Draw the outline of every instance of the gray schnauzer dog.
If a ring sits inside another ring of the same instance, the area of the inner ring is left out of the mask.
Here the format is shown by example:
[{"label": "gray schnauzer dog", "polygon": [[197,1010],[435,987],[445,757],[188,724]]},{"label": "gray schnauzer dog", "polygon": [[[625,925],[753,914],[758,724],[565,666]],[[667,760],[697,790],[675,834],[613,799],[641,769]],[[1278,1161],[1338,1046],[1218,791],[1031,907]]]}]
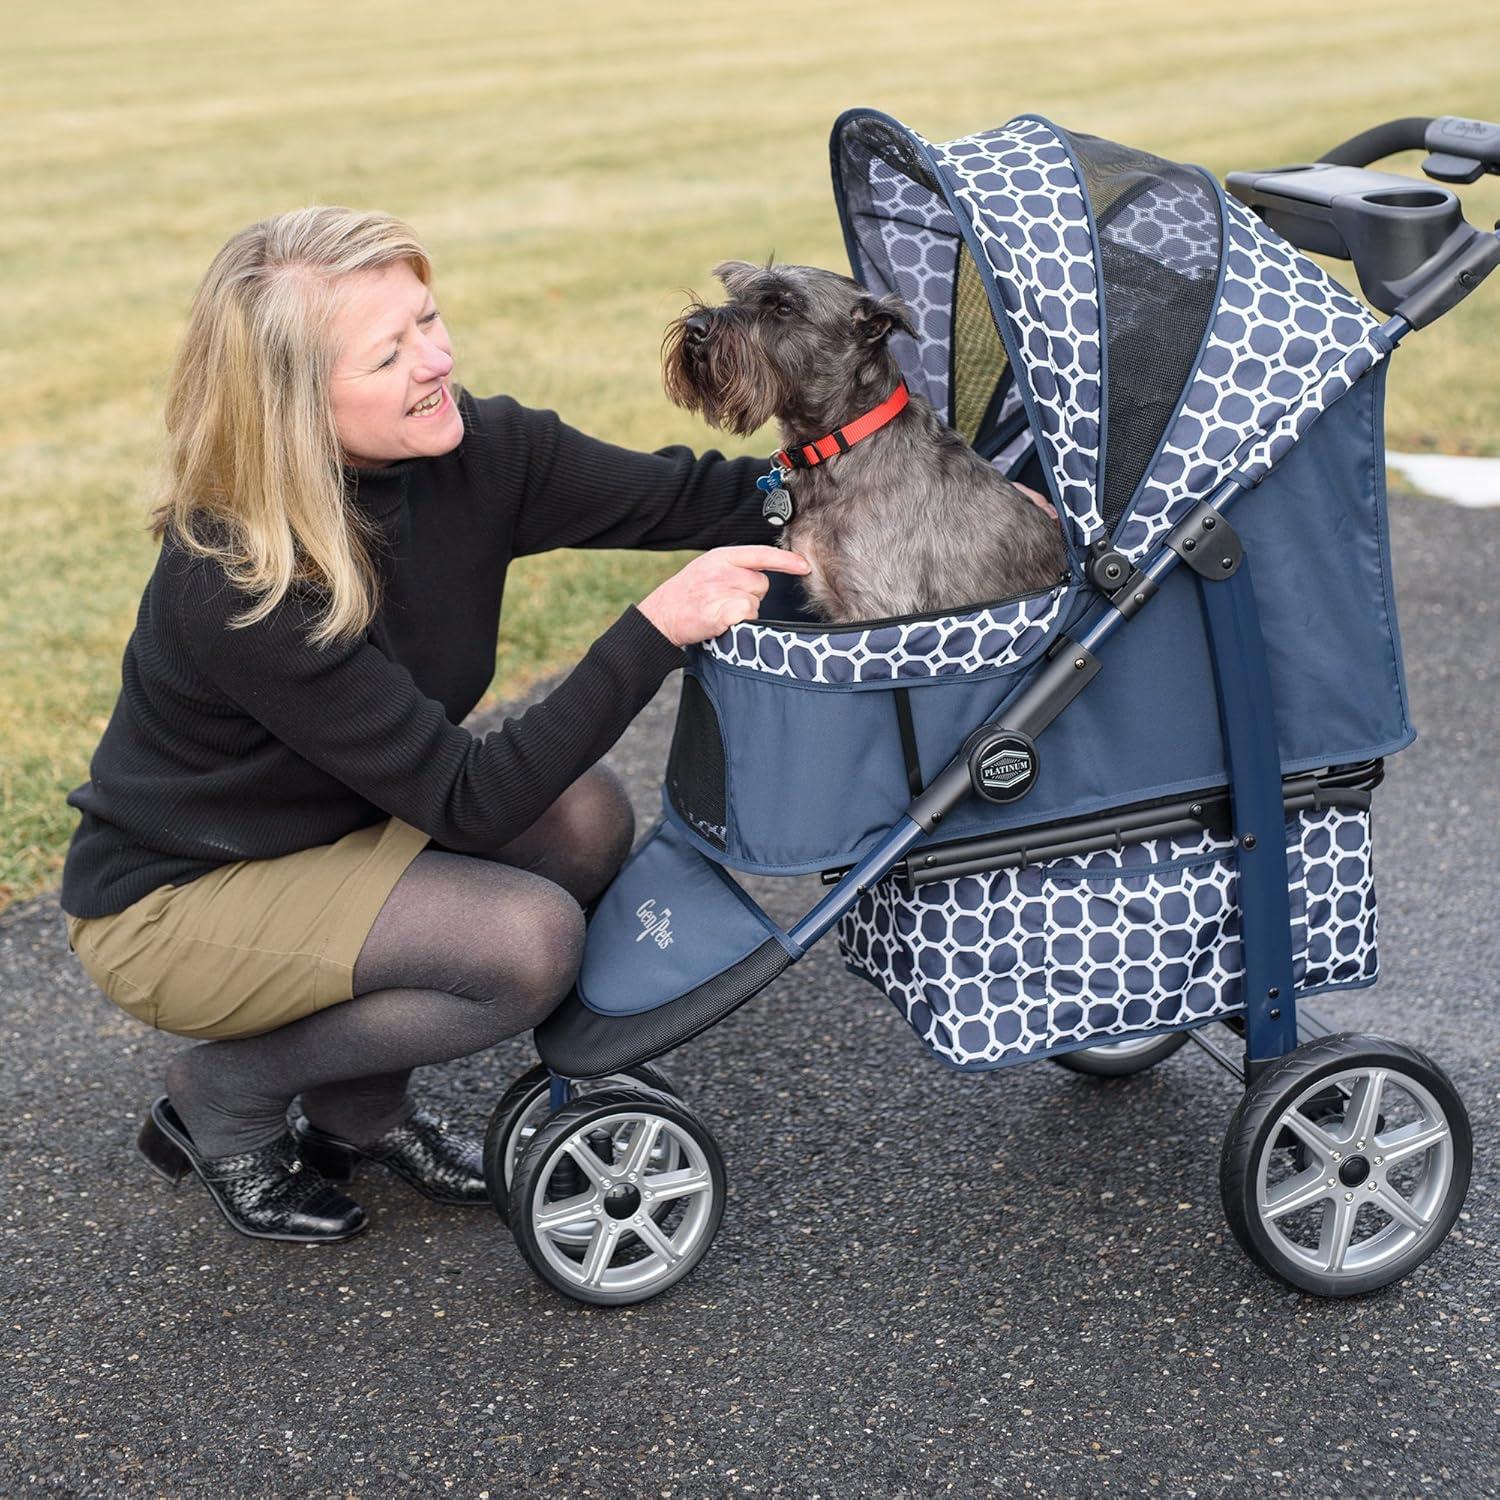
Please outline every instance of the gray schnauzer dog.
[{"label": "gray schnauzer dog", "polygon": [[[833,623],[936,612],[1048,588],[1064,574],[1064,549],[1055,517],[983,459],[914,393],[896,415],[851,444],[826,444],[833,456],[785,476],[794,502],[783,541],[812,564],[803,584],[813,612]],[[787,454],[838,431],[885,402],[902,382],[899,367],[887,344],[893,331],[916,332],[899,297],[873,298],[853,280],[825,270],[791,265],[725,262],[713,270],[731,299],[719,308],[695,304],[668,328],[663,347],[664,384],[669,398],[720,428],[745,436],[775,417]]]}]

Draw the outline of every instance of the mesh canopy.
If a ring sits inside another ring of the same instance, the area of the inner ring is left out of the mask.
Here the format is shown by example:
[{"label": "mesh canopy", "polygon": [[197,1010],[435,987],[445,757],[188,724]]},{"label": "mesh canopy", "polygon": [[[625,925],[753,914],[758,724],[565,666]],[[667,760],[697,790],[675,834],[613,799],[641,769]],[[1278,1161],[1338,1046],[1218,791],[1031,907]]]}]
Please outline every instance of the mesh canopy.
[{"label": "mesh canopy", "polygon": [[1147,555],[1196,503],[1230,475],[1255,480],[1385,352],[1374,320],[1356,300],[1224,194],[1208,173],[1023,115],[998,128],[935,146],[885,115],[853,110],[836,124],[832,143],[835,189],[854,273],[875,291],[902,295],[915,314],[918,337],[893,345],[908,380],[979,451],[1013,474],[1034,444],[1075,550],[1107,535],[1134,561]]},{"label": "mesh canopy", "polygon": [[1195,360],[1216,294],[1220,253],[1220,226],[1216,195],[1201,174],[1091,136],[1068,134],[1095,214],[1099,261],[1103,276],[1108,379],[1106,427],[1108,440],[1100,507],[1105,528],[1112,532],[1130,502],[1173,415]]}]

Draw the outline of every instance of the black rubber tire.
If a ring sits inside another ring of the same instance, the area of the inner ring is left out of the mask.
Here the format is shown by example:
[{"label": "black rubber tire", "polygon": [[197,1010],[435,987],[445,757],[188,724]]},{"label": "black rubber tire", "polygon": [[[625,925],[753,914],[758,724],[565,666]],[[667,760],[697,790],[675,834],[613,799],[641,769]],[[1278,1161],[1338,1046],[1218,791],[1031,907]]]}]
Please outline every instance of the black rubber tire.
[{"label": "black rubber tire", "polygon": [[[515,1244],[532,1270],[551,1287],[574,1300],[600,1306],[628,1306],[656,1297],[690,1274],[708,1251],[721,1223],[726,1193],[726,1179],[722,1155],[714,1138],[697,1113],[673,1095],[647,1088],[605,1089],[576,1100],[557,1112],[535,1136],[518,1163],[509,1206],[509,1222]],[[615,1292],[586,1290],[559,1275],[546,1259],[535,1237],[528,1205],[566,1139],[595,1120],[623,1109],[646,1109],[690,1133],[708,1161],[713,1196],[706,1231],[693,1251],[648,1289]]]},{"label": "black rubber tire", "polygon": [[[1438,1248],[1457,1219],[1467,1193],[1472,1165],[1472,1131],[1464,1103],[1444,1071],[1423,1052],[1378,1035],[1335,1033],[1304,1044],[1270,1067],[1247,1089],[1230,1121],[1221,1156],[1220,1185],[1225,1215],[1236,1241],[1260,1267],[1293,1287],[1321,1297],[1341,1298],[1374,1292],[1405,1277]],[[1412,1078],[1434,1095],[1447,1120],[1453,1147],[1452,1176],[1441,1207],[1430,1226],[1399,1258],[1361,1274],[1331,1275],[1298,1264],[1278,1248],[1261,1221],[1256,1198],[1256,1166],[1270,1133],[1281,1130],[1279,1119],[1295,1097],[1318,1080],[1360,1066],[1385,1068]]]},{"label": "black rubber tire", "polygon": [[[537,1094],[550,1088],[551,1074],[545,1065],[538,1064],[514,1080],[501,1097],[490,1116],[482,1146],[483,1172],[492,1203],[503,1223],[508,1223],[509,1186],[505,1181],[504,1164],[509,1139],[518,1120],[532,1105]],[[621,1071],[633,1082],[675,1096],[678,1090],[665,1073],[650,1064],[638,1064]]]},{"label": "black rubber tire", "polygon": [[1079,1049],[1054,1056],[1051,1061],[1072,1072],[1103,1078],[1113,1078],[1131,1076],[1149,1070],[1175,1053],[1188,1041],[1185,1030],[1166,1034],[1153,1040],[1153,1047],[1121,1057],[1110,1055],[1111,1044]]}]

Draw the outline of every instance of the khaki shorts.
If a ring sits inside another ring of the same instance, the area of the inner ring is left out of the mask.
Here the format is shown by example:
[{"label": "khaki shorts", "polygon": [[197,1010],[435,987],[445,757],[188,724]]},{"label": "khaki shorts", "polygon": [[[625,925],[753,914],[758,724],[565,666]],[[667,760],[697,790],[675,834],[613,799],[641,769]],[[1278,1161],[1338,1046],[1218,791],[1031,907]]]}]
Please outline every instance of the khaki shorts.
[{"label": "khaki shorts", "polygon": [[86,971],[108,998],[136,1018],[162,1030],[194,1038],[228,1039],[264,1033],[352,997],[354,963],[382,906],[407,866],[429,841],[426,834],[393,817],[350,834],[336,842],[269,859],[242,861],[215,869],[183,886],[163,885],[119,913],[93,918],[67,917],[69,941]]}]

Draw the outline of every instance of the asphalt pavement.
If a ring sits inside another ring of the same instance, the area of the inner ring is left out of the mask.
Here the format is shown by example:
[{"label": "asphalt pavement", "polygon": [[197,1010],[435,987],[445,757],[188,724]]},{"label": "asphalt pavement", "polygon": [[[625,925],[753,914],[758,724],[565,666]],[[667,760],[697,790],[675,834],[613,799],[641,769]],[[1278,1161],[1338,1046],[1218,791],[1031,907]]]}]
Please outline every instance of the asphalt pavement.
[{"label": "asphalt pavement", "polygon": [[[1443,1249],[1400,1286],[1351,1302],[1313,1301],[1266,1277],[1229,1237],[1217,1193],[1217,1158],[1239,1086],[1192,1046],[1136,1080],[1092,1081],[1047,1064],[958,1077],[928,1059],[893,1006],[842,969],[831,937],[742,1010],[664,1064],[718,1135],[731,1194],[717,1243],[690,1279],[654,1302],[614,1312],[572,1304],[537,1282],[490,1211],[434,1206],[378,1174],[357,1183],[374,1228],[346,1245],[306,1247],[251,1241],[229,1232],[196,1179],[172,1192],[134,1154],[133,1135],[178,1039],[144,1029],[98,995],[69,952],[56,900],[45,897],[0,915],[0,1071],[10,1116],[1,1151],[5,1332],[0,1492],[505,1495],[546,1491],[569,1496],[1064,1494],[1488,1495],[1500,1492],[1500,1270],[1496,892],[1500,514],[1399,496],[1392,504],[1394,550],[1417,745],[1393,760],[1375,803],[1383,978],[1375,989],[1322,1002],[1341,1027],[1381,1032],[1427,1050],[1450,1071],[1474,1118],[1477,1169],[1465,1212]],[[523,1040],[419,1076],[443,1113],[478,1130],[507,1081],[534,1060]],[[629,781],[643,830],[653,817],[677,697],[674,677],[609,758]],[[785,919],[804,909],[815,885],[751,881],[755,894]]]}]

